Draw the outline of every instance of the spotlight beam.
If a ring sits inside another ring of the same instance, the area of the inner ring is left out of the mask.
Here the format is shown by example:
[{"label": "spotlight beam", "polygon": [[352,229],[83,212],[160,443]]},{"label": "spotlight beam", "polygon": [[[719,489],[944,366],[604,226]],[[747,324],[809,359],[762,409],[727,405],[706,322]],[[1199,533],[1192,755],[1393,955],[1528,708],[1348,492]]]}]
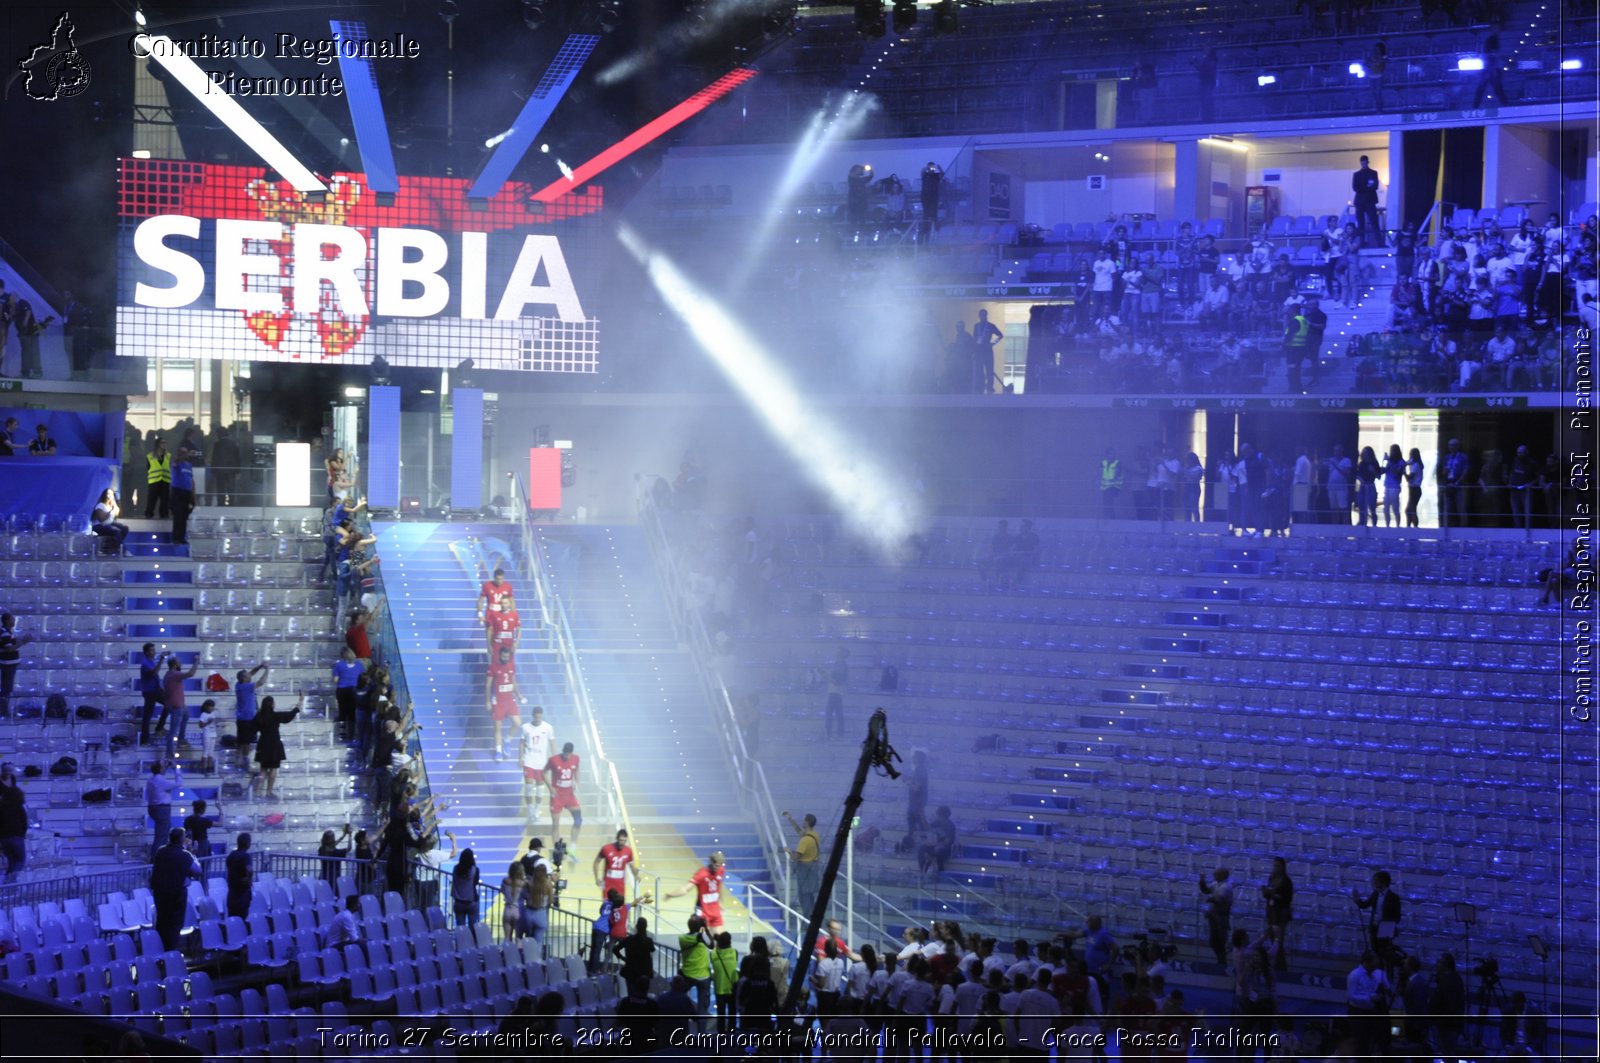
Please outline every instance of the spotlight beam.
[{"label": "spotlight beam", "polygon": [[300,192],[327,193],[327,186],[288,149],[227,93],[212,85],[205,72],[166,35],[140,33],[133,40],[134,55],[154,59],[219,120]]},{"label": "spotlight beam", "polygon": [[761,261],[782,220],[782,214],[802,184],[816,168],[834,144],[853,135],[863,122],[878,106],[877,97],[851,92],[841,103],[832,119],[827,118],[827,106],[814,114],[773,194],[767,213],[758,226],[743,259],[730,282],[730,289],[737,292],[748,282]]},{"label": "spotlight beam", "polygon": [[540,190],[531,198],[541,202],[552,202],[673,129],[756,76],[756,70],[740,67],[728,73],[574,169],[572,173]]},{"label": "spotlight beam", "polygon": [[648,245],[625,223],[617,231],[621,244],[638,261],[670,310],[682,321],[696,342],[769,427],[808,479],[828,494],[851,527],[863,537],[875,541],[886,557],[916,529],[918,517],[905,486],[872,458],[869,442],[854,440],[804,398],[790,376],[754,335],[716,300],[704,292],[666,256]]},{"label": "spotlight beam", "polygon": [[504,133],[468,193],[471,198],[491,198],[500,192],[514,169],[526,154],[600,40],[597,35],[569,35],[526,101],[513,126]]}]

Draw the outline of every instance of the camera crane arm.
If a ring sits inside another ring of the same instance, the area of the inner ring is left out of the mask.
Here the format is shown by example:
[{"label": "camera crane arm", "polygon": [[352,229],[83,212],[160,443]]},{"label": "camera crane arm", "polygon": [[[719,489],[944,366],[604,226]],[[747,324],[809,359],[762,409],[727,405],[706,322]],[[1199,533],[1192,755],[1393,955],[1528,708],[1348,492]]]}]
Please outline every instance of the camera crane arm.
[{"label": "camera crane arm", "polygon": [[821,929],[831,899],[832,889],[849,842],[849,836],[854,818],[863,800],[863,792],[869,770],[877,767],[891,779],[899,778],[900,772],[892,765],[902,759],[889,743],[886,714],[880,707],[872,714],[850,789],[844,800],[844,808],[827,864],[821,876],[818,890],[805,933],[800,942],[787,994],[779,1008],[779,1017],[794,1016],[805,996],[808,972],[814,951],[811,947]]}]

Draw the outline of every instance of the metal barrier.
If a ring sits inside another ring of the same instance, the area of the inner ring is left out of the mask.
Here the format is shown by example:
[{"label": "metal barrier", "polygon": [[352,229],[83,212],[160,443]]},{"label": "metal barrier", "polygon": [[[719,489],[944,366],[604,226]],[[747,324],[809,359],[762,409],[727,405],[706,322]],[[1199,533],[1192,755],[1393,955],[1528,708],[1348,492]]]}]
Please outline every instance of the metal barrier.
[{"label": "metal barrier", "polygon": [[[717,670],[707,663],[715,658],[711,639],[701,616],[687,605],[686,580],[667,537],[666,524],[651,492],[657,477],[647,474],[637,478],[639,518],[662,578],[670,611],[680,636],[691,644],[691,654],[713,712],[716,731],[733,769],[746,809],[756,823],[766,858],[783,893],[781,898],[746,883],[746,891],[774,903],[783,914],[783,929],[773,934],[788,947],[796,948],[811,915],[789,904],[792,888],[787,855],[788,837],[772,797],[763,766],[747,749],[730,691]],[[855,941],[856,904],[859,899],[867,912],[876,911],[877,917],[868,927],[886,941],[893,938],[884,917],[890,912],[914,926],[927,922],[905,912],[875,892],[861,887],[847,871],[843,902],[847,934]],[[829,836],[831,824],[818,824],[823,837]]]}]

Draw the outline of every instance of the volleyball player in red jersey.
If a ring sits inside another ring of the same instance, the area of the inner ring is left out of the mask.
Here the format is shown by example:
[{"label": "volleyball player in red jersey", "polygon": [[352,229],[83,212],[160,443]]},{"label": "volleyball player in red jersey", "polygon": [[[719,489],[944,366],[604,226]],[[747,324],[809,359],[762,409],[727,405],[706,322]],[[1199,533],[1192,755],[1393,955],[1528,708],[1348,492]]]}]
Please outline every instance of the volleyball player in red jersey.
[{"label": "volleyball player in red jersey", "polygon": [[693,892],[697,895],[695,914],[699,915],[713,934],[720,933],[723,928],[723,920],[720,905],[726,871],[724,852],[716,851],[711,854],[705,867],[698,869],[685,886],[665,894],[663,899],[670,899]]},{"label": "volleyball player in red jersey", "polygon": [[504,568],[498,567],[494,570],[492,580],[482,583],[476,606],[476,612],[479,623],[484,626],[487,639],[492,653],[494,646],[494,632],[489,620],[499,609],[501,601],[512,594],[512,586],[505,578]]},{"label": "volleyball player in red jersey", "polygon": [[628,830],[622,829],[617,832],[614,841],[603,846],[594,860],[592,868],[597,886],[601,888],[603,896],[607,890],[617,890],[625,899],[628,895],[626,889],[627,873],[631,871],[637,896],[640,874],[635,859],[635,854],[629,843]]},{"label": "volleyball player in red jersey", "polygon": [[570,809],[573,825],[571,843],[577,844],[582,822],[582,812],[577,793],[580,758],[574,752],[574,743],[568,742],[563,745],[561,754],[551,757],[545,768],[545,776],[551,793],[552,839],[559,839],[561,811]]},{"label": "volleyball player in red jersey", "polygon": [[520,615],[515,604],[514,596],[508,592],[499,601],[498,606],[487,613],[485,621],[492,655],[502,646],[510,646],[514,652],[519,647],[521,628]]},{"label": "volleyball player in red jersey", "polygon": [[488,707],[494,722],[494,743],[496,760],[503,760],[505,756],[502,741],[504,722],[508,719],[514,720],[513,731],[520,725],[519,699],[520,693],[517,686],[514,654],[510,646],[501,646],[491,658],[488,675],[487,696]]}]

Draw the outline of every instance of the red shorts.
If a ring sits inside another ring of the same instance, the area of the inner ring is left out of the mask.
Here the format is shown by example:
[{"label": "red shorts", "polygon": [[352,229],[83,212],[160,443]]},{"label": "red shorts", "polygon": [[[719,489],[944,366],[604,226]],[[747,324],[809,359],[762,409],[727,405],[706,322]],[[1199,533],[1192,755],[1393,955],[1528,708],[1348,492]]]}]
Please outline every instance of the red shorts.
[{"label": "red shorts", "polygon": [[582,809],[574,788],[562,788],[558,787],[551,790],[551,807],[552,814],[569,809],[577,811]]},{"label": "red shorts", "polygon": [[502,721],[506,719],[519,716],[519,709],[517,703],[513,700],[503,701],[497,698],[493,703],[491,711],[492,719],[496,721]]},{"label": "red shorts", "polygon": [[541,786],[545,786],[542,770],[529,767],[524,764],[523,768],[525,783],[537,784]]},{"label": "red shorts", "polygon": [[698,906],[697,912],[705,922],[707,928],[714,933],[719,932],[724,926],[719,904],[711,906]]}]

